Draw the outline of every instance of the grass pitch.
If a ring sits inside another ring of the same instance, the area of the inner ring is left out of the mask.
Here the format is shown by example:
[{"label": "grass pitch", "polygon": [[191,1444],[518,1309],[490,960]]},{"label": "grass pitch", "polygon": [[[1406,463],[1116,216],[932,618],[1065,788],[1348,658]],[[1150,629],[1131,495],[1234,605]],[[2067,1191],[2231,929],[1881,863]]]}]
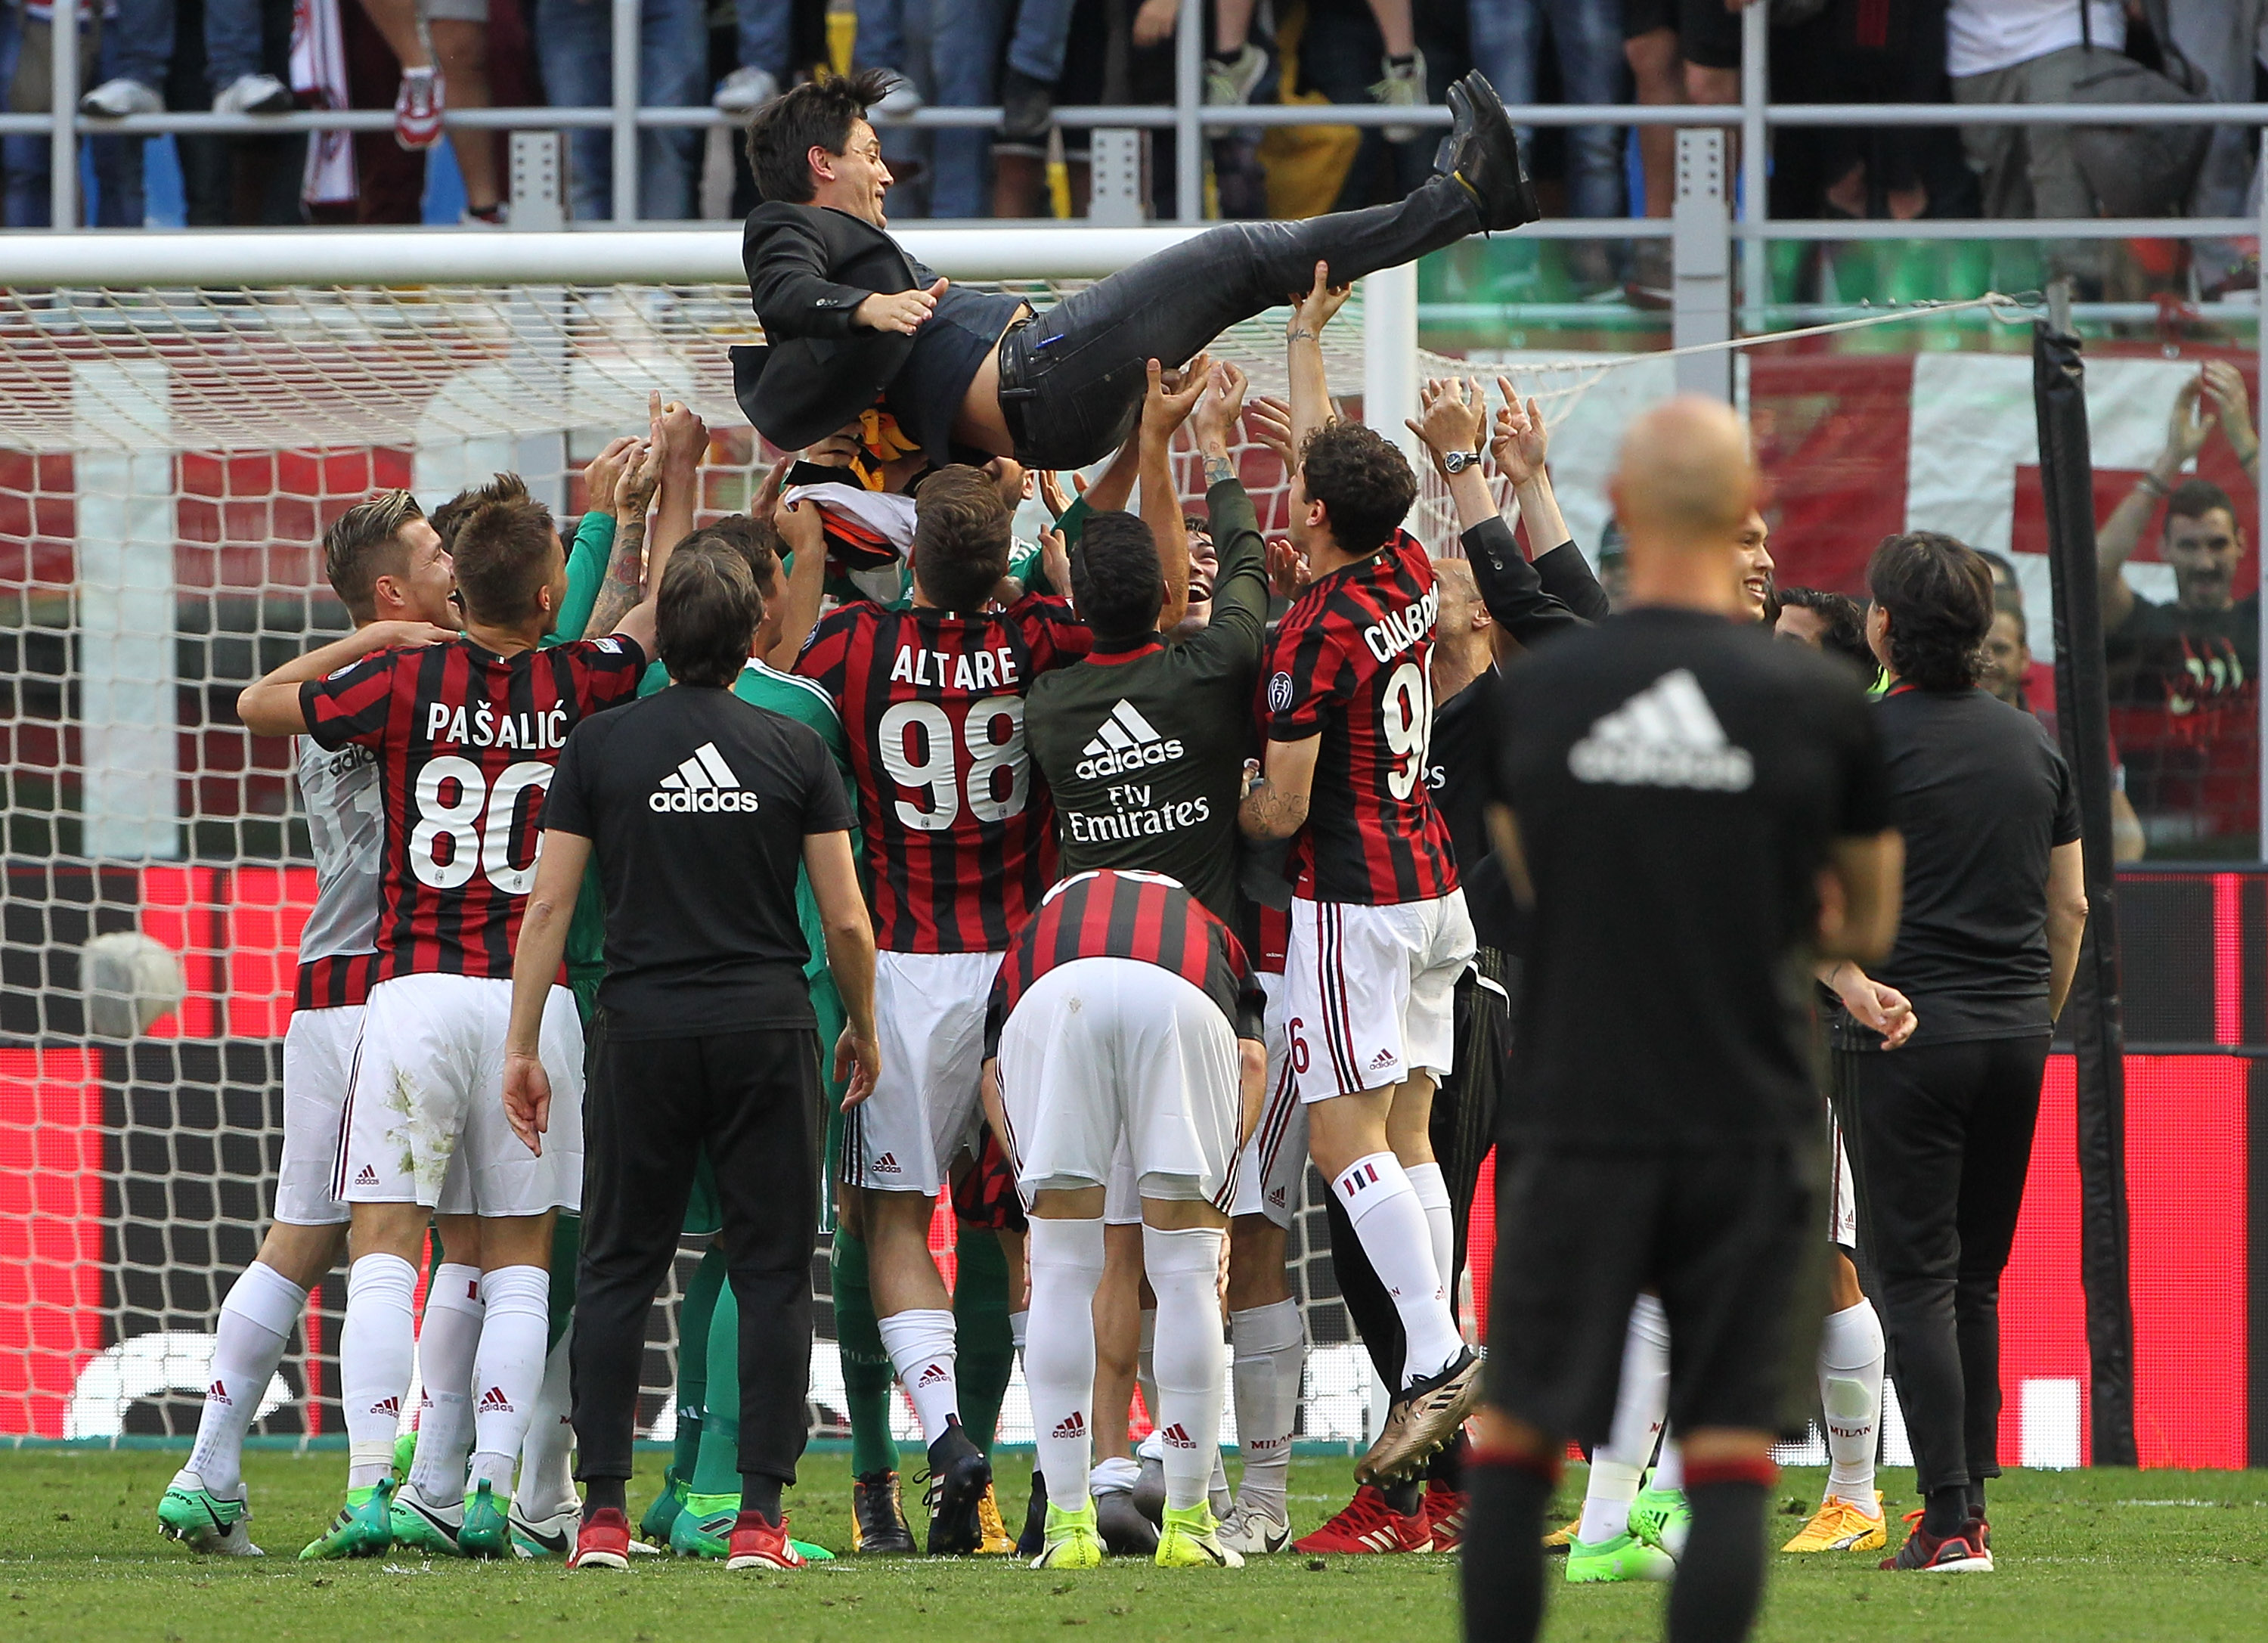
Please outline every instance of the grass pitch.
[{"label": "grass pitch", "polygon": [[[0,1452],[0,1637],[18,1643],[135,1639],[137,1643],[377,1643],[377,1639],[471,1639],[480,1643],[703,1643],[703,1639],[1447,1639],[1456,1636],[1455,1568],[1447,1557],[1257,1558],[1243,1572],[1165,1571],[1131,1561],[1080,1575],[1040,1573],[1004,1560],[838,1562],[795,1577],[750,1577],[673,1559],[643,1560],[626,1575],[568,1574],[558,1564],[438,1565],[404,1558],[303,1566],[293,1554],[328,1521],[343,1477],[342,1455],[253,1453],[247,1462],[262,1559],[200,1559],[157,1534],[153,1505],[181,1459],[179,1452]],[[2258,1639],[2268,1636],[2268,1474],[2103,1471],[2011,1474],[1992,1491],[1998,1573],[1976,1578],[1881,1574],[1872,1555],[1775,1558],[1759,1637],[1796,1643],[2132,1643],[2135,1639]],[[1546,1635],[1554,1643],[1616,1643],[1660,1636],[1660,1590],[1646,1587],[1568,1587],[1553,1580]],[[789,1499],[797,1534],[837,1548],[848,1545],[848,1458],[814,1455]],[[1303,1534],[1342,1504],[1351,1485],[1351,1461],[1296,1461],[1292,1495],[1295,1529]],[[1021,1516],[1029,1457],[1004,1455],[1000,1483],[1012,1525]],[[1777,1502],[1805,1508],[1816,1499],[1819,1474],[1789,1472]],[[647,1456],[631,1492],[633,1515],[653,1492],[662,1462]],[[1571,1515],[1581,1479],[1573,1470],[1558,1507]],[[1799,1514],[1772,1520],[1777,1539],[1793,1532]]]}]

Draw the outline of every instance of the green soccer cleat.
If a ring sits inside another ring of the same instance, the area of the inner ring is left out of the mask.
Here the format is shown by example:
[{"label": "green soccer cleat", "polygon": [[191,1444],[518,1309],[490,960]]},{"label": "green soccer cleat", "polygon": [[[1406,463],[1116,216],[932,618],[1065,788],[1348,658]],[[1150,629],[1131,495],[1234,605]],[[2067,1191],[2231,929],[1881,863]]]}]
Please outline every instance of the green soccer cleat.
[{"label": "green soccer cleat", "polygon": [[735,1492],[727,1494],[687,1494],[669,1531],[667,1544],[671,1551],[680,1557],[721,1560],[728,1556],[729,1542],[740,1511],[740,1495]]},{"label": "green soccer cleat", "polygon": [[197,1475],[185,1470],[178,1474],[158,1503],[157,1513],[162,1532],[200,1553],[239,1556],[262,1556],[261,1549],[251,1543],[246,1525],[250,1514],[242,1485],[234,1498],[217,1496],[207,1488]]},{"label": "green soccer cleat", "polygon": [[836,1555],[830,1551],[816,1544],[791,1537],[789,1544],[807,1563],[818,1563],[836,1560]]},{"label": "green soccer cleat", "polygon": [[665,1470],[662,1491],[647,1507],[639,1522],[639,1537],[655,1547],[668,1548],[673,1544],[672,1530],[678,1515],[682,1512],[689,1492],[687,1483],[679,1477],[673,1467]]},{"label": "green soccer cleat", "polygon": [[1091,1497],[1080,1507],[1066,1510],[1050,1502],[1047,1505],[1042,1551],[1031,1560],[1031,1567],[1049,1569],[1085,1569],[1101,1566],[1105,1554]]},{"label": "green soccer cleat", "polygon": [[1691,1512],[1683,1492],[1648,1487],[1637,1494],[1629,1511],[1629,1530],[1635,1537],[1674,1558],[1681,1556],[1691,1527]]},{"label": "green soccer cleat", "polygon": [[491,1483],[482,1481],[464,1505],[461,1526],[457,1534],[457,1547],[461,1555],[470,1558],[496,1558],[514,1556],[506,1508],[497,1502]]},{"label": "green soccer cleat", "polygon": [[1565,1578],[1569,1583],[1609,1583],[1631,1581],[1668,1581],[1675,1576],[1677,1562],[1667,1552],[1627,1533],[1597,1544],[1571,1538],[1566,1551]]},{"label": "green soccer cleat", "polygon": [[394,1545],[431,1557],[453,1558],[464,1555],[459,1538],[467,1512],[464,1501],[443,1507],[428,1501],[413,1484],[404,1484],[394,1489],[390,1512],[391,1529]]},{"label": "green soccer cleat", "polygon": [[417,1440],[416,1429],[412,1428],[400,1433],[394,1441],[392,1462],[392,1477],[397,1490],[408,1480],[413,1469]]},{"label": "green soccer cleat", "polygon": [[1208,1503],[1203,1502],[1187,1508],[1165,1507],[1154,1562],[1160,1567],[1242,1567],[1243,1560],[1241,1554],[1220,1542],[1219,1526]]},{"label": "green soccer cleat", "polygon": [[299,1554],[300,1560],[324,1560],[378,1556],[387,1551],[394,1541],[390,1511],[394,1490],[390,1478],[372,1485],[350,1490],[341,1508],[325,1534],[305,1547]]}]

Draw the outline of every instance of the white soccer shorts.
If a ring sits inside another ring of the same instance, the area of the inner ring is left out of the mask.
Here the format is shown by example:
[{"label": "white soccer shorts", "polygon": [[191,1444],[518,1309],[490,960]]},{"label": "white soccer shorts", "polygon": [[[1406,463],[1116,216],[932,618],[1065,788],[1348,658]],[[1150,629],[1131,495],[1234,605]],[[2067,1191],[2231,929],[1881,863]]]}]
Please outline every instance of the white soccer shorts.
[{"label": "white soccer shorts", "polygon": [[882,1072],[870,1097],[846,1115],[843,1161],[845,1183],[864,1189],[940,1194],[948,1181],[951,1164],[975,1135],[983,1116],[980,1094],[985,1011],[1003,954],[921,954],[885,952],[876,955],[875,1007]]},{"label": "white soccer shorts", "polygon": [[1854,1253],[1859,1246],[1858,1211],[1853,1178],[1839,1121],[1830,1114],[1829,1123],[1835,1175],[1829,1213],[1830,1241]]},{"label": "white soccer shorts", "polygon": [[294,1226],[315,1227],[344,1224],[350,1219],[350,1210],[333,1191],[336,1162],[342,1138],[342,1123],[364,1009],[359,1006],[293,1010],[289,1021],[283,1053],[284,1132],[273,1219]]},{"label": "white soccer shorts", "polygon": [[1157,965],[1116,956],[1075,959],[1044,974],[1020,999],[1001,1032],[998,1070],[1012,1162],[1027,1205],[1035,1191],[1108,1184],[1122,1134],[1142,1197],[1229,1202],[1235,1161],[1241,1063],[1235,1032],[1217,1005],[1190,982]]},{"label": "white soccer shorts", "polygon": [[347,1203],[416,1203],[445,1212],[470,1212],[494,1219],[579,1209],[583,1168],[584,1041],[571,992],[556,984],[549,990],[539,1036],[539,1051],[553,1094],[540,1158],[512,1131],[502,1102],[504,1050],[509,1025],[512,983],[502,979],[422,973],[380,981],[369,992],[335,1188]]},{"label": "white soccer shorts", "polygon": [[1307,1160],[1308,1122],[1292,1070],[1285,1030],[1284,982],[1282,976],[1262,971],[1258,978],[1268,1000],[1264,1017],[1267,1064],[1266,1094],[1258,1124],[1241,1152],[1237,1164],[1235,1195],[1229,1210],[1233,1216],[1263,1215],[1279,1227],[1288,1229],[1298,1207],[1300,1183]]},{"label": "white soccer shorts", "polygon": [[1138,1226],[1142,1224],[1141,1196],[1129,1143],[1122,1131],[1113,1159],[1110,1175],[1106,1185],[1104,1219],[1106,1226]]},{"label": "white soccer shorts", "polygon": [[1292,901],[1285,980],[1287,1051],[1301,1101],[1306,1103],[1395,1086],[1425,1071],[1438,1082],[1454,1068],[1454,986],[1476,949],[1462,890],[1445,898],[1388,905],[1322,903],[1297,897]]}]

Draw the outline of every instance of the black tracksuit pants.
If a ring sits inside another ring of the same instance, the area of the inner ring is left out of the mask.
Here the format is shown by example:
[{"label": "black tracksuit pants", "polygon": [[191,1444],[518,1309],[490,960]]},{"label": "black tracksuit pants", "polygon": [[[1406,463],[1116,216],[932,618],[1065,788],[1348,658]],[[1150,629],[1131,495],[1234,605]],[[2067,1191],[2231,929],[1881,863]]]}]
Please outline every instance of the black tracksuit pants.
[{"label": "black tracksuit pants", "polygon": [[1406,262],[1478,232],[1482,221],[1472,193],[1453,177],[1435,176],[1399,203],[1297,221],[1229,222],[1148,257],[1082,290],[1008,335],[1000,346],[1000,402],[1021,463],[1059,469],[1086,465],[1112,453],[1130,431],[1145,392],[1148,358],[1178,366],[1229,328],[1311,288],[1316,262],[1327,262],[1333,284]]},{"label": "black tracksuit pants", "polygon": [[650,1309],[675,1256],[698,1153],[705,1147],[712,1164],[723,1213],[722,1240],[740,1320],[740,1471],[792,1483],[805,1445],[813,1322],[812,1259],[817,1233],[823,1117],[816,1035],[812,1028],[755,1030],[711,1035],[622,1039],[605,1010],[594,1018],[585,1111],[585,1159],[577,1319],[571,1355],[578,1478],[630,1478],[637,1403]]},{"label": "black tracksuit pants", "polygon": [[[1874,1271],[1895,1380],[1923,1494],[1999,1475],[1996,1440],[2000,1407],[1999,1294],[2021,1205],[2051,1035],[2040,1035],[1838,1054],[1840,1114],[1858,1193],[1861,1249]],[[1916,1010],[1927,1020],[1927,1001],[1916,999]]]}]

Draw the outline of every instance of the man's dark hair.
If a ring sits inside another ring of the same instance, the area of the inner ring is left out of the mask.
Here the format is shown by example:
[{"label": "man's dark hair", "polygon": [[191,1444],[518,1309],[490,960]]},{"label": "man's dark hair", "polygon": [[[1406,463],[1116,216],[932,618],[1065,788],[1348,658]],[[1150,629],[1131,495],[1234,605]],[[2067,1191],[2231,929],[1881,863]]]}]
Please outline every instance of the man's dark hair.
[{"label": "man's dark hair", "polygon": [[512,626],[534,617],[539,610],[538,593],[546,585],[550,572],[550,555],[558,535],[548,505],[524,496],[478,504],[459,523],[453,553],[458,583],[469,616],[485,625]]},{"label": "man's dark hair", "polygon": [[747,152],[759,195],[766,201],[807,203],[817,191],[806,157],[814,145],[838,156],[846,151],[854,125],[887,94],[899,77],[888,70],[871,69],[799,85],[759,108],[747,128]]},{"label": "man's dark hair", "polygon": [[430,518],[446,551],[453,552],[453,542],[458,529],[474,509],[489,502],[525,500],[529,495],[524,478],[514,473],[496,473],[488,483],[462,490],[436,509]]},{"label": "man's dark hair", "polygon": [[2173,520],[2176,518],[2201,520],[2213,511],[2228,512],[2233,524],[2237,517],[2232,499],[2224,489],[2210,481],[2198,477],[2191,477],[2174,489],[2168,500],[2162,533],[2169,536]]},{"label": "man's dark hair", "polygon": [[732,543],[705,531],[677,546],[665,570],[655,613],[658,652],[673,679],[682,685],[731,687],[749,658],[751,636],[763,617],[763,603],[744,556]]},{"label": "man's dark hair", "polygon": [[1879,673],[1879,664],[1866,639],[1864,609],[1854,599],[1838,593],[1798,586],[1775,589],[1778,607],[1803,608],[1815,613],[1822,620],[1821,650],[1851,663],[1866,684],[1872,685]]},{"label": "man's dark hair", "polygon": [[917,587],[934,604],[961,615],[982,611],[1007,571],[1011,537],[1010,516],[992,477],[977,468],[957,464],[937,469],[925,478],[916,494],[917,521],[912,545],[912,574]]},{"label": "man's dark hair", "polygon": [[1915,532],[1886,537],[1871,557],[1867,576],[1873,600],[1888,615],[1891,668],[1900,680],[1926,689],[1952,690],[1975,686],[1984,665],[1982,649],[1994,611],[1990,569],[1978,554],[1951,536],[1932,532]]},{"label": "man's dark hair", "polygon": [[1307,497],[1325,508],[1335,541],[1341,550],[1357,557],[1380,549],[1401,525],[1418,494],[1417,478],[1399,449],[1376,431],[1359,423],[1337,419],[1322,425],[1310,435],[1300,453],[1300,471]]},{"label": "man's dark hair", "polygon": [[425,517],[413,495],[407,490],[382,491],[348,509],[326,529],[322,541],[325,571],[332,588],[357,624],[374,619],[375,582],[379,576],[404,574],[409,555],[400,534],[408,523]]},{"label": "man's dark hair", "polygon": [[[1996,607],[2014,606],[2021,608],[2022,602],[2022,586],[2014,562],[2007,556],[1992,550],[1976,549],[1977,556],[1986,563],[1992,576]],[[2003,597],[2004,587],[2007,597]]]},{"label": "man's dark hair", "polygon": [[760,595],[770,584],[780,561],[778,538],[770,524],[745,513],[727,516],[700,528],[679,544],[678,552],[696,545],[717,545],[739,554],[746,564]]},{"label": "man's dark hair", "polygon": [[1162,603],[1162,567],[1152,531],[1140,518],[1125,512],[1108,511],[1091,514],[1085,523],[1078,546],[1070,556],[1072,593],[1079,613],[1098,639],[1133,639],[1155,630]]}]

